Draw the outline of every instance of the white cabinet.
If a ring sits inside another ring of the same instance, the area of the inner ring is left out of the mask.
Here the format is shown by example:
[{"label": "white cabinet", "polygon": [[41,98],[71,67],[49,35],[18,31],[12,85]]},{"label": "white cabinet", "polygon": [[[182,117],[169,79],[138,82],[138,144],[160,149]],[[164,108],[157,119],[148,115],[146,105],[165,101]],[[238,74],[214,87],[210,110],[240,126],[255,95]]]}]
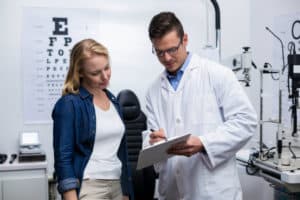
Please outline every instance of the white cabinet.
[{"label": "white cabinet", "polygon": [[47,162],[43,162],[21,163],[16,162],[13,164],[9,164],[7,163],[0,165],[0,200],[48,200],[48,187],[47,166]]}]

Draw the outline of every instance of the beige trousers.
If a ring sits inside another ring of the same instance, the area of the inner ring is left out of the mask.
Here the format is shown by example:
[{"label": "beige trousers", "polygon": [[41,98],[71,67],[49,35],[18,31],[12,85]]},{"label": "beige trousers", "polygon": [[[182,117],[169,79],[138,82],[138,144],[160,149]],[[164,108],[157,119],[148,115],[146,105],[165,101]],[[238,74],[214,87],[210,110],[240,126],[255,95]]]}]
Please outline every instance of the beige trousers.
[{"label": "beige trousers", "polygon": [[80,191],[79,198],[81,200],[122,200],[122,192],[120,182],[119,180],[83,180]]}]

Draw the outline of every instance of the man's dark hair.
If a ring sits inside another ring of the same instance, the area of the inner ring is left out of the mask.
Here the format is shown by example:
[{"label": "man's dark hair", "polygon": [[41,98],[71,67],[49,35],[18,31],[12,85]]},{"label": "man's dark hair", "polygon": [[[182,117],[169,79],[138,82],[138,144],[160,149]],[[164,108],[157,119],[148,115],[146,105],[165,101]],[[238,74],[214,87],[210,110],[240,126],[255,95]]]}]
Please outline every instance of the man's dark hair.
[{"label": "man's dark hair", "polygon": [[180,39],[182,39],[184,34],[184,30],[182,25],[180,21],[173,12],[161,12],[153,17],[151,21],[148,29],[149,33],[150,40],[157,39],[159,39],[166,35],[168,33],[174,30],[176,30],[177,34],[178,35]]}]

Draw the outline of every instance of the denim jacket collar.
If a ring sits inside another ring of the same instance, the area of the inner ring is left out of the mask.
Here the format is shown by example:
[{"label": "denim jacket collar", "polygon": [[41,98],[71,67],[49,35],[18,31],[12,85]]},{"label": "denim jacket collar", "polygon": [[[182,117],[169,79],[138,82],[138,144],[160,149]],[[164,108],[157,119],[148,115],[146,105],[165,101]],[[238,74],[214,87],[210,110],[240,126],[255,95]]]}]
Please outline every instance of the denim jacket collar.
[{"label": "denim jacket collar", "polygon": [[93,95],[89,93],[88,90],[81,86],[80,86],[79,91],[79,95],[82,99],[89,98],[87,97],[91,96]]},{"label": "denim jacket collar", "polygon": [[[92,94],[88,92],[88,90],[81,86],[80,85],[79,92],[80,97],[84,99],[89,97],[93,97],[93,95]],[[104,91],[109,99],[115,104],[117,103],[117,99],[116,98],[109,90],[105,89],[102,91]]]}]

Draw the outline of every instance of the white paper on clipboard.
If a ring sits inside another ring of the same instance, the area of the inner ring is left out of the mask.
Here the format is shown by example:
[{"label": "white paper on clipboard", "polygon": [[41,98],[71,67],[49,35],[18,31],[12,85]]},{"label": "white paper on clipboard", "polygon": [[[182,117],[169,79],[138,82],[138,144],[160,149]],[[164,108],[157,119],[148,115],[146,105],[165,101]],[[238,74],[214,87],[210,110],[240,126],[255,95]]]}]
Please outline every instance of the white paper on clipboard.
[{"label": "white paper on clipboard", "polygon": [[137,169],[141,169],[159,162],[163,160],[167,159],[175,155],[170,154],[167,154],[167,150],[173,145],[177,143],[186,141],[191,134],[185,134],[187,135],[177,136],[172,138],[168,138],[168,141],[160,142],[151,146],[147,147],[144,149],[140,151],[138,159]]}]

